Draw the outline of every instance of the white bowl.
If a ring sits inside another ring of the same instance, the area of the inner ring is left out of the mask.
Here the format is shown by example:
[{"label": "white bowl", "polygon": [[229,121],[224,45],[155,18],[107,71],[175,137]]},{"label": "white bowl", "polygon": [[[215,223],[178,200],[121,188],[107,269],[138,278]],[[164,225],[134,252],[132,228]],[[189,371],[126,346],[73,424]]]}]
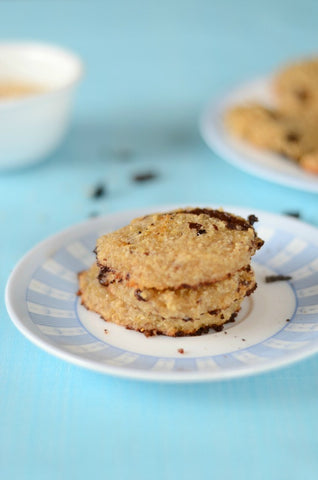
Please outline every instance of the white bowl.
[{"label": "white bowl", "polygon": [[44,90],[29,95],[12,98],[6,97],[0,97],[0,168],[11,168],[38,162],[50,154],[59,145],[65,134],[69,123],[73,96],[76,85],[82,76],[83,66],[80,58],[68,51],[55,46],[32,42],[0,42],[0,84],[19,83],[39,85]]}]

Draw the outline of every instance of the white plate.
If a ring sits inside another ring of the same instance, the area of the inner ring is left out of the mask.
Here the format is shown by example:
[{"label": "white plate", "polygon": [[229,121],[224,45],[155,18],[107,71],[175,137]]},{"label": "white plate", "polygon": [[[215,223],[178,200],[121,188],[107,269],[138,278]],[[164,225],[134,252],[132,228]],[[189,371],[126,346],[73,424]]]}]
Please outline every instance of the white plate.
[{"label": "white plate", "polygon": [[[74,364],[104,373],[147,380],[192,382],[230,378],[256,373],[288,364],[318,351],[318,230],[297,220],[264,212],[257,212],[239,208],[223,207],[245,217],[253,212],[259,217],[258,232],[265,241],[263,248],[255,255],[253,264],[257,275],[258,287],[255,293],[245,301],[236,323],[228,324],[222,332],[213,332],[197,337],[185,337],[173,338],[162,336],[150,337],[101,320],[98,316],[82,307],[77,296],[77,273],[91,265],[94,260],[93,250],[97,236],[127,224],[132,218],[150,211],[150,209],[116,214],[90,220],[75,226],[48,239],[37,246],[22,259],[13,272],[7,284],[6,301],[8,311],[14,323],[21,332],[34,343],[48,352]],[[292,276],[292,280],[265,284],[265,275],[278,273]],[[179,353],[179,349],[184,349],[184,354]]]},{"label": "white plate", "polygon": [[306,172],[291,161],[277,154],[262,151],[251,146],[245,142],[236,138],[229,133],[223,121],[225,111],[235,105],[243,103],[247,101],[254,101],[269,105],[273,104],[273,99],[271,95],[271,78],[267,77],[244,85],[229,93],[220,100],[212,101],[203,115],[200,124],[201,133],[209,147],[223,158],[237,167],[249,173],[277,183],[303,190],[314,192],[318,192],[318,175],[314,175]]}]

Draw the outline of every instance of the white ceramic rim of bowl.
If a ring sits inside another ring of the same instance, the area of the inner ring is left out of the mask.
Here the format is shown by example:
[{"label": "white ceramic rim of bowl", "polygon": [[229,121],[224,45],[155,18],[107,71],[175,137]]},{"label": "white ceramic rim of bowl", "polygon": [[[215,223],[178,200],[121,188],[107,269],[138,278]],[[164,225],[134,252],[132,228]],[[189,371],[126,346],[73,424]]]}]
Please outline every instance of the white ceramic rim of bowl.
[{"label": "white ceramic rim of bowl", "polygon": [[6,109],[10,106],[15,106],[24,104],[37,99],[42,99],[64,91],[76,85],[82,77],[84,72],[84,65],[79,55],[78,55],[70,50],[59,45],[44,42],[16,40],[16,41],[5,40],[0,42],[0,52],[5,49],[23,49],[28,50],[33,49],[45,51],[49,54],[52,54],[63,57],[74,64],[74,73],[73,77],[62,85],[55,87],[51,87],[47,90],[31,94],[27,96],[10,98],[0,98],[0,109]]}]

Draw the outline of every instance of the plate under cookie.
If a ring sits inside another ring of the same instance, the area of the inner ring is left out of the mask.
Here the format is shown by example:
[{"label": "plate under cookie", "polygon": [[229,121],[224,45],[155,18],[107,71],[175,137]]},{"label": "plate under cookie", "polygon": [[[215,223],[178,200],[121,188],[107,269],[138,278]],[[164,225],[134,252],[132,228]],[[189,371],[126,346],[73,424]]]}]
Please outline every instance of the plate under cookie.
[{"label": "plate under cookie", "polygon": [[[318,230],[295,219],[263,212],[223,206],[227,210],[245,217],[254,212],[259,218],[258,233],[265,241],[264,247],[254,256],[254,266],[259,287],[254,294],[245,300],[241,311],[236,321],[225,326],[223,331],[210,333],[197,337],[149,337],[102,320],[96,314],[89,312],[80,305],[77,295],[77,273],[91,264],[95,258],[92,252],[97,236],[125,225],[131,219],[146,212],[169,210],[161,207],[117,214],[91,220],[71,228],[41,243],[22,259],[12,274],[7,285],[6,300],[8,311],[14,323],[25,336],[44,350],[71,363],[100,372],[124,377],[155,381],[188,382],[217,380],[253,374],[286,365],[318,351]],[[265,278],[269,273],[292,276],[290,281],[266,283]]]}]

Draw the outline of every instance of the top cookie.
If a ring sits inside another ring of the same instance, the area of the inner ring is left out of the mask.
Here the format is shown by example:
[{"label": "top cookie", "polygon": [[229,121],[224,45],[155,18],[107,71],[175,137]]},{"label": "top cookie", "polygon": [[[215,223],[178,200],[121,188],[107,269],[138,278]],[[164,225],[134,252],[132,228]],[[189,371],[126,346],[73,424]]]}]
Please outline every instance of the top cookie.
[{"label": "top cookie", "polygon": [[316,58],[292,64],[281,70],[274,78],[274,87],[277,93],[277,98],[278,108],[281,110],[291,114],[305,114],[318,113],[318,59]]},{"label": "top cookie", "polygon": [[179,288],[183,286],[196,286],[221,280],[249,264],[251,256],[262,246],[263,242],[257,235],[252,225],[256,220],[255,216],[250,216],[248,221],[240,217],[219,210],[194,208],[176,210],[171,212],[154,214],[135,219],[128,225],[116,231],[101,237],[97,241],[96,252],[98,265],[102,268],[104,275],[106,270],[118,279],[124,278],[129,286],[137,288],[154,288],[161,290],[168,288]]}]

